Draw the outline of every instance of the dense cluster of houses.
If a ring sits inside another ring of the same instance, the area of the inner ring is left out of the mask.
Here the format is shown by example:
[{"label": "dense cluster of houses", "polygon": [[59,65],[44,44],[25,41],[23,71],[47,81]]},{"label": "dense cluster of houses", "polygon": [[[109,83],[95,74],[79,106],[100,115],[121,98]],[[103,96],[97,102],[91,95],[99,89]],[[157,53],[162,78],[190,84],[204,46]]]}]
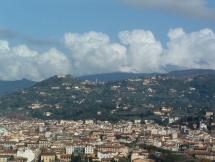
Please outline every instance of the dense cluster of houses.
[{"label": "dense cluster of houses", "polygon": [[132,162],[153,162],[154,160],[149,158],[151,153],[146,148],[137,147],[143,145],[150,146],[154,146],[158,148],[162,148],[166,150],[183,152],[185,154],[193,156],[200,159],[206,159],[215,160],[215,138],[203,130],[198,129],[192,130],[185,126],[175,125],[170,127],[166,126],[161,126],[152,122],[139,120],[131,121],[121,121],[117,123],[111,123],[107,121],[82,120],[76,121],[69,121],[63,120],[59,121],[55,120],[38,120],[34,119],[28,120],[20,120],[16,119],[0,118],[0,162],[30,162],[34,161],[51,162],[70,162],[74,156],[81,156],[93,161],[119,161],[123,158]]}]

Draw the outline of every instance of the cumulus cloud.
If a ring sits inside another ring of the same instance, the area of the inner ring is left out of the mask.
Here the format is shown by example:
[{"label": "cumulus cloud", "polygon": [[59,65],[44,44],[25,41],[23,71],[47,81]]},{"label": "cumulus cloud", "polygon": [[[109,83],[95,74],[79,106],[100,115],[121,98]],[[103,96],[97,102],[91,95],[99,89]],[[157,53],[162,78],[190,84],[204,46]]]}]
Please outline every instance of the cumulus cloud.
[{"label": "cumulus cloud", "polygon": [[160,42],[156,40],[152,32],[148,31],[140,30],[134,30],[132,31],[123,31],[119,33],[119,37],[122,44],[124,44],[127,48],[127,55],[126,53],[127,58],[127,62],[126,69],[130,69],[129,71],[145,72],[149,72],[160,71],[160,62],[162,55],[162,50],[163,52],[162,46]]},{"label": "cumulus cloud", "polygon": [[215,69],[215,33],[210,29],[203,29],[197,32],[187,33],[181,28],[177,28],[175,29],[170,29],[168,34],[169,40],[167,43],[167,48],[165,48],[161,45],[160,41],[155,38],[154,34],[150,31],[141,30],[123,31],[118,34],[119,39],[119,43],[113,43],[107,35],[103,33],[91,32],[82,34],[72,33],[65,33],[65,44],[71,51],[70,55],[76,74],[89,74],[109,72],[119,71],[140,72],[165,72],[169,67],[198,68],[210,68]]},{"label": "cumulus cloud", "polygon": [[152,32],[141,29],[128,31],[122,31],[118,33],[119,42],[113,42],[107,34],[98,32],[78,33],[65,33],[64,38],[64,43],[67,48],[64,53],[54,48],[41,52],[33,50],[26,45],[11,46],[8,41],[0,40],[0,80],[15,80],[25,78],[33,80],[41,80],[57,74],[66,74],[81,75],[121,71],[132,72],[167,72],[169,67],[194,68],[215,69],[215,34],[213,30],[205,28],[199,31],[188,33],[181,28],[177,28],[175,29],[170,29],[167,35],[169,39],[165,48],[163,47],[159,40],[155,38],[154,34]]},{"label": "cumulus cloud", "polygon": [[135,30],[131,31],[123,31],[119,33],[120,43],[115,43],[111,42],[109,36],[103,33],[93,32],[86,33],[82,34],[72,33],[66,33],[64,37],[66,46],[71,50],[71,59],[73,63],[74,68],[79,75],[84,74],[101,73],[117,71],[143,72],[149,72],[160,71],[160,58],[162,54],[162,47],[160,42],[156,40],[152,32],[148,31],[140,30]]},{"label": "cumulus cloud", "polygon": [[169,12],[172,12],[186,15],[198,17],[211,18],[215,19],[215,9],[213,8],[208,7],[208,0],[121,0],[130,4],[147,8],[153,8]]},{"label": "cumulus cloud", "polygon": [[95,32],[90,32],[88,33],[81,34],[73,33],[66,33],[64,37],[66,46],[71,50],[71,58],[73,62],[74,69],[76,69],[76,73],[80,75],[81,74],[103,73],[105,72],[120,71],[123,66],[125,66],[126,62],[126,48],[118,43],[112,43],[110,40],[109,36],[103,33]]},{"label": "cumulus cloud", "polygon": [[46,52],[40,53],[31,49],[25,45],[21,45],[13,47],[10,47],[9,43],[6,41],[0,41],[0,79],[5,80],[14,80],[26,78],[27,79],[35,80],[39,80],[58,74],[64,74],[71,73],[71,66],[69,61],[65,55],[56,49],[52,48]]},{"label": "cumulus cloud", "polygon": [[169,41],[167,45],[168,47],[164,56],[166,58],[164,64],[170,64],[178,66],[180,66],[188,68],[206,68],[215,69],[215,34],[211,29],[203,29],[199,31],[190,33],[186,33],[184,30],[179,28],[180,29],[174,29],[170,30],[168,35],[169,37]]}]

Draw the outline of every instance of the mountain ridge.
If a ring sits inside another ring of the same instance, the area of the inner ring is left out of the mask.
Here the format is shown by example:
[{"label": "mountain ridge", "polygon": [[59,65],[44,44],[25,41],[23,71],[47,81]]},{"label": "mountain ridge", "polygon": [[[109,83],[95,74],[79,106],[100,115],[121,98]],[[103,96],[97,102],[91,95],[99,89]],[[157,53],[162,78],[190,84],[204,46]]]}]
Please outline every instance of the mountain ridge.
[{"label": "mountain ridge", "polygon": [[[192,116],[201,114],[202,111],[210,110],[214,111],[215,99],[215,76],[213,72],[188,76],[186,71],[181,72],[174,72],[170,74],[157,74],[116,81],[100,82],[81,80],[70,75],[60,76],[54,76],[35,84],[29,88],[9,94],[0,97],[0,115],[10,115],[12,114],[44,119],[95,119],[108,120],[131,119],[139,118],[144,119],[150,119],[161,120],[154,112],[159,111],[164,107],[170,107],[172,111],[169,115],[175,116],[192,115]],[[179,77],[175,77],[175,73],[180,73]],[[191,72],[197,74],[197,70]]]},{"label": "mountain ridge", "polygon": [[[57,77],[67,76],[65,77],[70,77],[74,79],[81,80],[86,80],[94,82],[98,81],[99,82],[107,82],[124,80],[137,78],[142,77],[150,76],[163,75],[167,75],[171,77],[174,77],[184,79],[188,77],[195,77],[199,75],[215,75],[215,70],[209,69],[189,69],[187,70],[177,70],[166,73],[142,73],[118,72],[99,74],[87,75],[75,77],[70,74],[66,75],[60,75]],[[0,95],[4,95],[18,91],[23,89],[28,88],[36,84],[41,82],[32,81],[27,79],[21,79],[23,80],[8,81],[4,80],[0,80]],[[46,80],[50,79],[58,76],[53,76],[51,77],[41,81],[42,82]]]},{"label": "mountain ridge", "polygon": [[4,95],[15,92],[16,91],[31,87],[32,86],[36,83],[36,82],[25,79],[21,79],[23,80],[9,81],[0,81],[0,95]]}]

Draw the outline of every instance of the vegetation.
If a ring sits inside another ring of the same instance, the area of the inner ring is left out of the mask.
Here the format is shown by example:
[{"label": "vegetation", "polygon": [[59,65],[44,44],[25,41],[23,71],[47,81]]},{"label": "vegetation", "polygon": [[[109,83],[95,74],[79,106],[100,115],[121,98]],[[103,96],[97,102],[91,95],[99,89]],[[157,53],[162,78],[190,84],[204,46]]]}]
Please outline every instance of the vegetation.
[{"label": "vegetation", "polygon": [[198,121],[199,117],[206,111],[209,110],[213,111],[215,103],[215,75],[203,75],[191,77],[177,77],[170,75],[160,75],[140,77],[138,78],[119,81],[112,81],[104,83],[99,83],[75,79],[69,75],[64,77],[55,76],[36,84],[30,88],[7,95],[0,98],[0,109],[1,115],[20,116],[25,116],[46,119],[95,119],[116,121],[120,119],[152,119],[160,123],[165,122],[161,120],[160,116],[153,113],[156,111],[162,112],[162,107],[171,108],[171,111],[165,112],[166,116],[171,116],[184,117],[186,114],[186,120],[190,117],[194,120]]}]

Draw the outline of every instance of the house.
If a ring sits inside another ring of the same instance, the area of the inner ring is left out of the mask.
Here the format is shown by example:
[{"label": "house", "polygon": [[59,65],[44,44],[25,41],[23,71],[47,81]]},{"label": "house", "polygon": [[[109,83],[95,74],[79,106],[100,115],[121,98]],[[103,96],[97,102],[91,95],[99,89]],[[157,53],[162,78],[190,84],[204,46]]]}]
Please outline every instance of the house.
[{"label": "house", "polygon": [[45,148],[50,147],[51,143],[44,137],[41,137],[39,140],[39,147],[41,148]]},{"label": "house", "polygon": [[135,159],[131,162],[156,162],[154,160],[148,159],[142,160],[144,159]]},{"label": "house", "polygon": [[116,144],[104,144],[106,145],[101,145],[97,147],[98,152],[107,152],[116,153],[120,153],[124,155],[125,156],[127,156],[128,152],[128,147],[122,145]]},{"label": "house", "polygon": [[210,117],[214,115],[214,113],[209,111],[207,111],[205,115],[205,117]]},{"label": "house", "polygon": [[86,146],[85,147],[85,154],[90,155],[94,154],[94,147],[89,145],[88,145]]},{"label": "house", "polygon": [[31,106],[32,109],[38,109],[42,108],[42,105],[38,103],[32,103]]},{"label": "house", "polygon": [[107,159],[111,159],[115,157],[116,155],[117,157],[117,153],[112,152],[108,151],[98,151],[97,154],[98,159],[100,160]]},{"label": "house", "polygon": [[137,124],[141,124],[141,119],[138,119],[134,120],[134,123]]},{"label": "house", "polygon": [[74,145],[70,146],[67,146],[66,149],[66,154],[84,154],[86,152],[90,152],[93,151],[89,148],[91,147],[89,147],[85,149],[85,146],[79,145]]},{"label": "house", "polygon": [[6,148],[12,148],[10,147],[14,148],[16,146],[17,142],[9,141],[4,141],[6,142],[1,142],[0,145],[2,145]]},{"label": "house", "polygon": [[60,161],[63,162],[71,162],[71,155],[69,154],[64,154],[60,156]]},{"label": "house", "polygon": [[187,153],[191,155],[193,155],[198,159],[207,159],[213,161],[211,160],[215,160],[215,153],[214,152],[210,152],[203,150],[196,150],[192,151],[188,151]]},{"label": "house", "polygon": [[22,157],[16,157],[12,160],[7,161],[9,162],[27,162],[27,159]]},{"label": "house", "polygon": [[131,155],[131,162],[132,162],[138,159],[144,160],[148,159],[149,155],[148,151],[146,150],[134,150]]},{"label": "house", "polygon": [[41,161],[42,162],[55,162],[56,158],[56,157],[55,153],[49,152],[44,152],[42,153],[41,154],[41,159],[40,157]]},{"label": "house", "polygon": [[12,159],[13,156],[1,155],[0,156],[0,161],[2,162],[6,162],[11,159]]},{"label": "house", "polygon": [[85,124],[89,124],[90,125],[94,124],[94,121],[92,120],[85,120]]},{"label": "house", "polygon": [[27,162],[32,162],[35,158],[35,154],[32,150],[28,149],[19,149],[17,152],[17,156],[20,157],[26,158],[27,160]]},{"label": "house", "polygon": [[141,159],[135,159],[131,162],[156,162],[154,160],[148,159],[143,159],[145,160]]}]

